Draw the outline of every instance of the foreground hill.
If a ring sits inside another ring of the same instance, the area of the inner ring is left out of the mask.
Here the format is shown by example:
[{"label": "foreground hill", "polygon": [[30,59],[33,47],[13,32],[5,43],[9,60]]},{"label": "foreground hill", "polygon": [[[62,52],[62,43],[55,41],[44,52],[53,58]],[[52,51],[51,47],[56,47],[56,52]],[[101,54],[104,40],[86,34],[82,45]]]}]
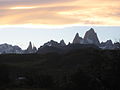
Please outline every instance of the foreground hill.
[{"label": "foreground hill", "polygon": [[66,53],[57,53],[37,54],[28,54],[20,55],[14,54],[4,55],[0,55],[0,87],[3,88],[7,88],[5,87],[12,88],[38,88],[53,89],[57,90],[60,89],[65,90],[63,89],[76,90],[83,89],[91,90],[95,89],[96,90],[119,90],[120,88],[119,81],[120,83],[120,50],[101,50],[93,48],[86,48],[82,49],[72,50]]}]

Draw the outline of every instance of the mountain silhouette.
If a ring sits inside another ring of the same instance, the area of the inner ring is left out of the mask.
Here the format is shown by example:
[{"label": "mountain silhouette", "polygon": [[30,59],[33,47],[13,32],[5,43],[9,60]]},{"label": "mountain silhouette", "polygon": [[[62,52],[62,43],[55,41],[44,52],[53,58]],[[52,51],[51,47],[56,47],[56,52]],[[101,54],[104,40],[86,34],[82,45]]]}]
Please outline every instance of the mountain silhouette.
[{"label": "mountain silhouette", "polygon": [[82,49],[88,47],[96,48],[96,47],[103,50],[106,49],[112,50],[119,49],[120,49],[120,44],[119,42],[113,43],[112,40],[107,40],[106,42],[102,42],[100,43],[99,39],[97,35],[97,34],[93,28],[92,28],[88,30],[85,34],[83,38],[79,36],[79,32],[78,34],[77,32],[71,44],[70,41],[68,45],[67,45],[64,40],[63,38],[60,42],[59,42],[52,40],[49,41],[45,43],[37,49],[35,46],[34,47],[30,41],[28,47],[28,48],[24,50],[23,50],[18,46],[14,46],[7,44],[1,44],[0,47],[0,54],[7,54],[11,53],[24,54],[36,53],[40,53],[55,52],[61,53],[69,51],[75,48],[76,47],[77,49],[82,48]]}]

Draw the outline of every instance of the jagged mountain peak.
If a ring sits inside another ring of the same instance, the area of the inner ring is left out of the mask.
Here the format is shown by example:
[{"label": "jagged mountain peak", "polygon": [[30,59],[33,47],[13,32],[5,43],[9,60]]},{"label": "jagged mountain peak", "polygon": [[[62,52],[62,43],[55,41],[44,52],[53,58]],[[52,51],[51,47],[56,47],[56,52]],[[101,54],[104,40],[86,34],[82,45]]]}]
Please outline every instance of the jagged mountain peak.
[{"label": "jagged mountain peak", "polygon": [[60,41],[60,45],[62,46],[65,46],[66,45],[63,39]]},{"label": "jagged mountain peak", "polygon": [[102,49],[115,49],[115,45],[113,44],[112,40],[107,40],[106,42],[102,42],[100,45]]},{"label": "jagged mountain peak", "polygon": [[53,40],[51,40],[49,41],[43,45],[43,47],[46,46],[57,46],[59,43]]},{"label": "jagged mountain peak", "polygon": [[36,51],[37,53],[37,49],[34,45],[32,50],[34,54]]},{"label": "jagged mountain peak", "polygon": [[[42,46],[41,46],[39,50],[46,48],[49,48],[49,46],[52,50],[52,48],[56,48],[56,50],[61,49],[66,47],[66,46],[83,44],[84,47],[84,45],[87,46],[84,44],[93,45],[93,43],[96,47],[96,44],[99,48],[104,49],[120,49],[120,42],[114,43],[113,44],[112,40],[108,40],[105,42],[100,43],[98,38],[97,34],[93,28],[90,28],[85,34],[84,38],[83,38],[79,36],[79,33],[76,33],[72,43],[68,42],[70,43],[67,45],[65,43],[63,38],[60,42],[59,42],[52,40],[49,41]],[[10,53],[17,53],[21,54],[22,53],[26,54],[31,53],[36,53],[38,49],[33,45],[31,41],[30,41],[27,49],[26,50],[22,50],[19,46],[13,46],[9,44],[5,43],[6,44],[0,44],[0,54],[4,54],[3,53],[5,54]]]},{"label": "jagged mountain peak", "polygon": [[75,37],[79,37],[79,33],[76,33]]},{"label": "jagged mountain peak", "polygon": [[95,33],[94,29],[92,28],[90,28],[89,32],[91,32]]},{"label": "jagged mountain peak", "polygon": [[0,54],[6,54],[11,53],[15,53],[19,54],[22,53],[22,49],[18,46],[17,45],[13,46],[9,44],[5,43],[6,44],[1,44],[0,47]]},{"label": "jagged mountain peak", "polygon": [[113,44],[112,40],[107,40],[106,43],[109,44]]},{"label": "jagged mountain peak", "polygon": [[55,42],[57,41],[51,40],[48,42]]},{"label": "jagged mountain peak", "polygon": [[88,35],[92,34],[96,34],[96,33],[93,28],[91,28],[84,34],[90,34]]},{"label": "jagged mountain peak", "polygon": [[35,45],[33,43],[33,50],[36,50],[37,52],[37,49]]},{"label": "jagged mountain peak", "polygon": [[32,44],[30,40],[29,45],[27,49],[32,50]]},{"label": "jagged mountain peak", "polygon": [[96,32],[95,32],[93,28],[92,28],[86,32],[84,38],[85,43],[98,45],[98,47],[100,43]]},{"label": "jagged mountain peak", "polygon": [[82,44],[80,43],[84,40],[79,36],[79,33],[76,33],[75,38],[73,40],[73,44]]},{"label": "jagged mountain peak", "polygon": [[31,41],[30,40],[28,47],[25,51],[24,53],[34,53],[38,50],[37,49],[33,44],[33,47]]}]

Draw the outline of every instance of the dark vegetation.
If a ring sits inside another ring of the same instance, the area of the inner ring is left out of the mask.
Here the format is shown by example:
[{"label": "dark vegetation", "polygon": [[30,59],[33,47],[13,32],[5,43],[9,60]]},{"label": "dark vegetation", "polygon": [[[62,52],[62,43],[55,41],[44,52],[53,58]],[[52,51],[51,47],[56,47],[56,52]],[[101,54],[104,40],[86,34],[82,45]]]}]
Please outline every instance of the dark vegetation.
[{"label": "dark vegetation", "polygon": [[[101,50],[89,48],[88,49],[84,49],[74,50],[67,53],[61,54],[56,53],[38,54],[28,54],[20,55],[16,54],[0,55],[0,90],[32,90],[32,88],[34,88],[33,90],[120,90],[120,50]],[[21,89],[13,89],[15,88],[23,88]]]}]

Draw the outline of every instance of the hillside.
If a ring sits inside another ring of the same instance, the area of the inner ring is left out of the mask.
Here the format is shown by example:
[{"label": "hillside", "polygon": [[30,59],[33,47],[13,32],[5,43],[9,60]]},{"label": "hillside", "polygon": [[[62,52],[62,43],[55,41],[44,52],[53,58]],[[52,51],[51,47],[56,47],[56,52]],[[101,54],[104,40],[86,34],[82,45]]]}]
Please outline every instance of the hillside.
[{"label": "hillside", "polygon": [[120,68],[120,51],[118,50],[102,50],[90,48],[85,48],[87,49],[83,49],[73,50],[66,53],[61,54],[57,53],[37,54],[22,54],[24,55],[12,54],[0,55],[0,78],[1,88],[7,87],[10,88],[46,88],[51,89],[51,88],[56,90],[56,88],[59,89],[66,89],[73,90],[85,89],[89,90],[93,89],[98,90],[115,90],[115,88],[116,88],[120,89],[119,81],[120,77],[120,72],[119,74]]}]

